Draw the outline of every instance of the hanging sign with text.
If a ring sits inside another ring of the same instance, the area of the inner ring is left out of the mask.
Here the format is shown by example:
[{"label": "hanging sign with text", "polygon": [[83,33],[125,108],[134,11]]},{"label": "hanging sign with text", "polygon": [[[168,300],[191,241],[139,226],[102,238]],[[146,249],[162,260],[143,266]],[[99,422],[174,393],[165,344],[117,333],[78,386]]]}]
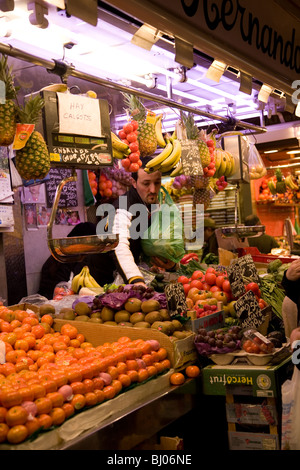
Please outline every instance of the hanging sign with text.
[{"label": "hanging sign with text", "polygon": [[61,133],[81,135],[86,136],[101,137],[101,123],[99,103],[97,99],[85,97],[78,95],[74,95],[70,93],[57,93],[58,101],[59,125],[59,132]]}]

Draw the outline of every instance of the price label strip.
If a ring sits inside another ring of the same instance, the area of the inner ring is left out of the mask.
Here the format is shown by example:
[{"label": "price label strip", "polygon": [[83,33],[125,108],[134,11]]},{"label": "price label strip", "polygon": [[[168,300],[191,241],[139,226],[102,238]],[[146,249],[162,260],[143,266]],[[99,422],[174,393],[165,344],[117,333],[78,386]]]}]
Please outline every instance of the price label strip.
[{"label": "price label strip", "polygon": [[249,327],[253,328],[257,328],[264,322],[265,318],[261,310],[253,292],[249,291],[243,295],[235,302],[234,307],[235,311],[241,322],[242,329],[243,328]]},{"label": "price label strip", "polygon": [[173,284],[166,285],[164,289],[167,301],[167,308],[171,317],[179,316],[186,316],[187,306],[185,294],[182,283],[171,283]]}]

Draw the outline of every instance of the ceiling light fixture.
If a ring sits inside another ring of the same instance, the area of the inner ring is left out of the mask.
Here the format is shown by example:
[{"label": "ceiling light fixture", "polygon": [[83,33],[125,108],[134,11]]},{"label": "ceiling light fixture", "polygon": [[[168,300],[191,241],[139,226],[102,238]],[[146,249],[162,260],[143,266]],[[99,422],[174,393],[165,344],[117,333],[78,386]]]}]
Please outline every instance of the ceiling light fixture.
[{"label": "ceiling light fixture", "polygon": [[279,151],[277,150],[268,150],[270,151],[266,151],[262,152],[265,154],[269,154],[276,153]]},{"label": "ceiling light fixture", "polygon": [[28,11],[32,11],[32,12],[29,16],[29,20],[31,24],[38,27],[39,28],[44,29],[48,27],[49,23],[46,17],[44,16],[48,14],[48,8],[43,6],[36,2],[30,2],[32,3],[28,3],[27,7]]},{"label": "ceiling light fixture", "polygon": [[155,77],[152,73],[148,73],[150,74],[145,75],[146,84],[147,88],[152,89],[156,88],[157,82],[157,77]]},{"label": "ceiling light fixture", "polygon": [[290,155],[293,154],[299,154],[300,152],[300,150],[294,150],[286,152],[286,153]]},{"label": "ceiling light fixture", "polygon": [[267,103],[270,95],[272,93],[273,89],[273,88],[268,85],[264,84],[263,84],[259,92],[258,96],[258,100],[264,103]]},{"label": "ceiling light fixture", "polygon": [[245,93],[249,95],[251,95],[252,91],[252,76],[242,71],[240,71],[240,86],[239,91]]},{"label": "ceiling light fixture", "polygon": [[218,83],[220,80],[226,69],[227,65],[224,63],[220,61],[216,60],[214,60],[207,71],[205,77],[206,75],[206,78],[210,79]]},{"label": "ceiling light fixture", "polygon": [[150,51],[153,45],[158,41],[162,34],[158,29],[151,26],[147,24],[144,24],[139,28],[133,36],[131,40],[131,43],[138,46],[142,48]]}]

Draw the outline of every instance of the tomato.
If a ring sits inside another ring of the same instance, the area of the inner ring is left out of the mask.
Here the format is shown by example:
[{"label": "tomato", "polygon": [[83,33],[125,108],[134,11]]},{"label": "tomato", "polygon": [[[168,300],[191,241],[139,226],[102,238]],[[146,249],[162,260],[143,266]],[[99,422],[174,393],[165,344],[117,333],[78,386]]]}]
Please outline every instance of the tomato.
[{"label": "tomato", "polygon": [[137,141],[133,142],[132,141],[129,145],[129,147],[131,151],[132,153],[133,151],[133,153],[138,151],[139,149],[139,145]]},{"label": "tomato", "polygon": [[137,141],[137,136],[135,132],[130,132],[132,133],[127,134],[127,139],[128,143],[131,143]]},{"label": "tomato", "polygon": [[179,282],[183,284],[189,283],[189,279],[185,276],[181,275],[183,276],[179,276],[177,280],[177,282]]},{"label": "tomato", "polygon": [[194,271],[191,277],[192,281],[193,280],[197,279],[195,280],[201,279],[199,280],[203,279],[204,275],[205,274],[201,271],[199,270],[195,270],[197,271]]},{"label": "tomato", "polygon": [[209,267],[206,269],[206,273],[211,273],[216,274],[216,272],[214,268],[213,267]]},{"label": "tomato", "polygon": [[138,163],[131,163],[129,167],[129,171],[132,172],[137,172],[140,167]]},{"label": "tomato", "polygon": [[211,272],[206,272],[205,277],[205,282],[210,286],[215,285],[216,279],[216,274],[215,276],[214,272],[210,271]]},{"label": "tomato", "polygon": [[128,157],[132,164],[133,163],[137,163],[139,161],[140,157],[140,152],[138,151],[136,152],[131,152],[133,153],[129,154],[129,157]]},{"label": "tomato", "polygon": [[221,274],[219,275],[217,275],[216,280],[216,286],[219,286],[217,287],[222,288],[223,283],[225,279],[225,276]]},{"label": "tomato", "polygon": [[201,281],[196,279],[195,279],[193,280],[192,280],[190,284],[190,288],[196,287],[197,289],[201,290],[203,289],[203,285]]},{"label": "tomato", "polygon": [[267,306],[267,304],[261,297],[258,302],[260,308],[263,309]]},{"label": "tomato", "polygon": [[259,285],[257,283],[253,282],[252,282],[247,285],[246,286],[246,290],[247,292],[251,290],[251,291],[255,293],[254,294],[258,295],[258,292],[260,292]]},{"label": "tomato", "polygon": [[224,292],[231,293],[231,288],[229,280],[225,279],[222,285],[222,289]]},{"label": "tomato", "polygon": [[134,120],[131,120],[131,124],[133,127],[133,131],[137,131],[137,130],[139,126],[138,121]]},{"label": "tomato", "polygon": [[129,134],[133,132],[133,130],[134,130],[132,125],[130,122],[128,123],[123,126],[123,130],[125,134]]},{"label": "tomato", "polygon": [[187,296],[190,289],[191,288],[189,283],[185,283],[187,284],[183,284],[183,288],[184,290],[185,296]]},{"label": "tomato", "polygon": [[126,132],[125,134],[124,130],[120,130],[118,133],[118,135],[121,140],[126,138]]},{"label": "tomato", "polygon": [[124,158],[121,160],[121,164],[124,169],[128,169],[131,164],[131,162],[129,158]]},{"label": "tomato", "polygon": [[216,285],[214,285],[210,288],[210,292],[221,292],[221,288]]}]

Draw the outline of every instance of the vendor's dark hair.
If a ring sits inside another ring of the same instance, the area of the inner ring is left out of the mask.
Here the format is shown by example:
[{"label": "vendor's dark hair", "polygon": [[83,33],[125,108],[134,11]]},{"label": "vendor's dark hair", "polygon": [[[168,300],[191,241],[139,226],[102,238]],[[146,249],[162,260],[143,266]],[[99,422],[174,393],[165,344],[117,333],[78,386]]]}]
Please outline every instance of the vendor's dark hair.
[{"label": "vendor's dark hair", "polygon": [[254,226],[258,224],[261,224],[261,222],[258,216],[254,214],[250,214],[252,215],[248,215],[245,219],[245,225],[248,226]]},{"label": "vendor's dark hair", "polygon": [[72,237],[96,235],[96,225],[90,222],[82,222],[84,223],[80,223],[75,226],[68,235],[68,237]]},{"label": "vendor's dark hair", "polygon": [[[151,156],[149,156],[143,157],[141,158],[142,164],[140,168],[143,169],[145,168],[147,163],[152,160],[152,157],[153,159],[155,155]],[[132,177],[136,182],[138,177],[138,172],[135,172],[131,174]]]}]

